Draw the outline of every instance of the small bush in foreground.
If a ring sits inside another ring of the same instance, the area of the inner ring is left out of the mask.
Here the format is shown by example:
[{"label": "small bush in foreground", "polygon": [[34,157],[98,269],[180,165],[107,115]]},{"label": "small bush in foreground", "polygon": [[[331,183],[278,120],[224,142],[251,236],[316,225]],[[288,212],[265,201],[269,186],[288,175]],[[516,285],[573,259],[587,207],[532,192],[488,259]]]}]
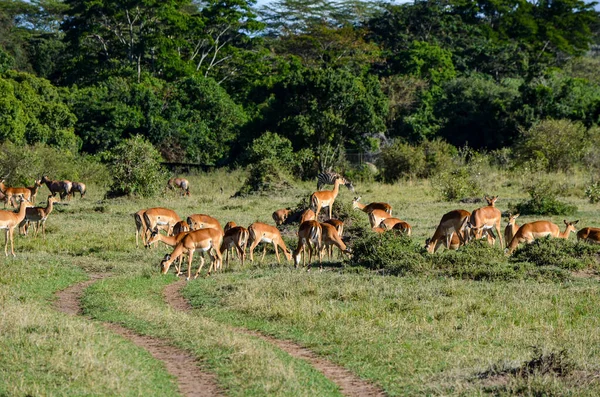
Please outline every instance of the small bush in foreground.
[{"label": "small bush in foreground", "polygon": [[597,267],[598,264],[596,258],[599,249],[595,246],[581,242],[576,242],[563,239],[553,238],[536,239],[532,244],[526,244],[517,249],[511,258],[511,261],[516,262],[525,261],[540,266],[553,266],[561,269],[572,270],[580,270],[589,267]]}]

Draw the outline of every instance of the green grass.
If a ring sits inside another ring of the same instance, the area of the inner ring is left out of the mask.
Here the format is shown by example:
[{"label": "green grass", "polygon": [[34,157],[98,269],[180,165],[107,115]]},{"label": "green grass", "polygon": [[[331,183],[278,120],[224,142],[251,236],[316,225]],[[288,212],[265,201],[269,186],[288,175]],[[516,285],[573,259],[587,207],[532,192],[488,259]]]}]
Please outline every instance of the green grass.
[{"label": "green grass", "polygon": [[[243,172],[221,170],[214,173],[190,176],[192,197],[181,199],[175,193],[152,199],[103,199],[103,188],[90,187],[87,199],[58,204],[47,222],[47,239],[15,237],[16,258],[1,259],[0,290],[0,395],[94,394],[99,395],[167,395],[176,393],[176,386],[161,365],[141,350],[97,324],[98,320],[116,322],[140,333],[161,338],[194,354],[206,370],[217,373],[218,381],[231,395],[337,395],[336,387],[307,364],[294,359],[264,341],[235,332],[232,326],[243,326],[297,341],[383,387],[390,395],[463,394],[597,395],[600,347],[598,332],[600,306],[596,254],[573,242],[540,244],[516,252],[516,262],[485,246],[432,255],[420,253],[426,237],[431,237],[443,213],[460,207],[470,211],[482,205],[440,202],[428,181],[417,181],[388,185],[356,183],[357,194],[341,189],[338,199],[346,209],[355,195],[362,195],[362,202],[387,201],[394,207],[394,215],[413,225],[411,270],[397,272],[402,276],[381,276],[381,272],[335,263],[323,272],[294,270],[291,264],[278,265],[271,247],[264,263],[248,263],[242,270],[237,261],[223,273],[190,282],[184,291],[197,309],[191,313],[177,313],[163,303],[160,290],[175,277],[158,275],[158,263],[171,249],[161,245],[154,249],[135,248],[135,228],[131,214],[142,208],[161,206],[172,208],[183,217],[196,213],[210,214],[225,224],[228,220],[246,226],[255,221],[272,223],[271,213],[278,208],[295,207],[314,190],[316,182],[299,182],[285,193],[231,199],[246,178]],[[85,293],[85,311],[95,321],[59,314],[52,307],[54,292],[86,278],[86,273],[108,273],[113,276],[94,285]],[[503,212],[528,196],[522,188],[531,176],[495,171],[484,185],[485,194],[500,195],[497,205]],[[563,200],[578,207],[579,227],[597,226],[597,207],[584,197],[584,177],[555,175],[556,183],[565,187]],[[530,364],[562,356],[570,371],[548,370]],[[355,230],[361,231],[368,223],[365,213],[354,211]],[[522,215],[517,224],[546,218],[562,226],[562,217],[535,217]],[[295,226],[283,233],[291,249],[295,248]],[[380,259],[384,265],[403,248],[392,248]],[[42,186],[39,198],[48,191]],[[395,266],[405,269],[400,259]]]}]

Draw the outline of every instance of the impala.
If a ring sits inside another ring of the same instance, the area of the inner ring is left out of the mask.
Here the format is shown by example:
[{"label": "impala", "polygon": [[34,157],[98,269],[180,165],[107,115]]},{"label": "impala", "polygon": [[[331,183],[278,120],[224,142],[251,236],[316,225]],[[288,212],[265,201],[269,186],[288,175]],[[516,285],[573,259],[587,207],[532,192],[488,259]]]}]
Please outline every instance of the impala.
[{"label": "impala", "polygon": [[[331,246],[335,246],[339,248],[341,252],[347,254],[351,254],[351,252],[342,240],[337,231],[335,227],[327,223],[321,223],[322,230],[322,234],[321,255],[323,255],[325,249]],[[331,254],[332,250],[328,250],[328,257],[331,262]]]},{"label": "impala", "polygon": [[226,267],[230,266],[229,265],[229,248],[237,250],[239,259],[241,257],[241,262],[242,268],[244,265],[245,255],[245,251],[249,238],[249,230],[241,226],[233,226],[226,231],[224,235],[222,244],[220,250],[221,256],[226,250]]},{"label": "impala", "polygon": [[[500,247],[504,246],[501,230],[501,219],[502,215],[500,210],[494,206],[498,198],[498,196],[491,197],[485,196],[485,200],[488,202],[488,206],[479,208],[473,211],[470,217],[469,224],[472,236],[476,239],[481,239],[483,236],[483,232],[487,230],[495,230],[500,241]],[[496,242],[494,237],[491,241],[492,245]]]},{"label": "impala", "polygon": [[580,221],[568,222],[564,219],[565,227],[565,231],[561,233],[557,225],[549,221],[536,221],[522,225],[516,233],[505,252],[512,254],[519,244],[523,242],[530,243],[537,239],[549,236],[556,238],[568,239],[571,232],[576,232],[576,228],[575,225]]},{"label": "impala", "polygon": [[53,203],[57,201],[57,199],[49,194],[46,207],[31,207],[26,209],[26,215],[24,219],[20,222],[19,227],[21,229],[27,234],[28,227],[29,223],[35,223],[34,234],[36,238],[41,224],[43,236],[45,239],[45,223],[48,217],[53,209]]},{"label": "impala", "polygon": [[144,218],[144,213],[147,209],[143,209],[131,215],[135,218],[134,219],[136,226],[136,248],[139,244],[138,236],[141,235],[143,244],[146,245],[147,227]]},{"label": "impala", "polygon": [[514,214],[514,215],[509,213],[509,217],[507,226],[505,227],[504,234],[504,242],[507,247],[510,243],[512,239],[520,227],[520,226],[515,223],[516,219],[517,218],[518,218],[520,214]]},{"label": "impala", "polygon": [[157,227],[167,230],[167,234],[172,235],[173,226],[178,222],[182,220],[181,219],[178,214],[173,211],[173,210],[161,207],[156,207],[154,208],[150,208],[143,212],[143,216],[146,229],[146,234],[150,232]]},{"label": "impala", "polygon": [[51,180],[46,176],[41,177],[41,183],[46,185],[53,196],[59,193],[61,199],[64,199],[66,197],[70,197],[70,193],[72,188],[72,183],[67,180],[57,181],[59,180]]},{"label": "impala", "polygon": [[[471,214],[466,210],[458,209],[449,212],[443,215],[437,228],[432,238],[427,240],[426,243],[427,251],[431,253],[435,253],[442,243],[447,247],[451,246],[451,242],[455,233],[459,237],[460,245],[464,245],[467,242],[466,229]],[[445,239],[445,243],[441,241]]]},{"label": "impala", "polygon": [[371,227],[371,228],[378,227],[384,219],[390,218],[391,216],[390,214],[382,210],[376,209],[368,213],[369,220]]},{"label": "impala", "polygon": [[208,215],[202,214],[195,214],[191,215],[187,218],[187,222],[191,230],[195,230],[211,228],[217,230],[223,235],[224,231],[218,220]]},{"label": "impala", "polygon": [[[220,251],[221,244],[224,236],[217,230],[213,229],[200,229],[188,233],[176,246],[172,254],[167,254],[160,264],[162,273],[166,275],[172,263],[183,254],[187,252],[188,258],[188,272],[186,280],[189,280],[191,276],[191,268],[193,257],[195,251],[207,252],[211,258],[211,264],[208,271],[208,276],[214,268],[215,272],[221,266],[222,258]],[[201,255],[201,262],[196,273],[194,278],[197,278],[204,264],[204,259]]]},{"label": "impala", "polygon": [[397,218],[391,217],[383,219],[380,223],[379,226],[387,230],[391,230],[393,229],[401,231],[405,233],[410,236],[412,230],[410,225],[406,222]]},{"label": "impala", "polygon": [[180,188],[182,196],[191,196],[190,191],[189,181],[187,179],[181,178],[170,178],[167,183],[167,187],[171,190],[175,188]]},{"label": "impala", "polygon": [[280,225],[284,223],[288,218],[292,211],[288,208],[284,209],[280,209],[273,212],[272,217],[275,222],[275,224],[279,226]]},{"label": "impala", "polygon": [[186,220],[182,220],[178,222],[173,226],[172,235],[174,236],[179,234],[183,232],[188,232],[191,230],[189,225]]},{"label": "impala", "polygon": [[458,233],[453,233],[449,242],[447,239],[438,239],[434,246],[433,239],[426,239],[425,244],[425,249],[429,252],[436,252],[442,244],[448,249],[454,250],[458,250],[461,245],[461,241],[459,237]]},{"label": "impala", "polygon": [[378,227],[371,228],[372,231],[376,233],[381,234],[385,233],[387,230],[377,226]]},{"label": "impala", "polygon": [[[152,231],[145,245],[146,247],[150,247],[151,245],[160,241],[167,245],[171,247],[176,247],[179,242],[189,233],[187,232],[181,232],[172,236],[167,236],[159,233],[158,227],[152,230]],[[183,254],[182,254],[176,259],[179,259],[175,267],[178,277],[181,273],[181,265]]]},{"label": "impala", "polygon": [[392,213],[392,208],[389,204],[381,202],[375,202],[365,205],[359,202],[361,198],[360,196],[354,198],[352,203],[353,209],[359,209],[368,214],[369,213],[374,210],[381,210],[387,212],[391,217]]},{"label": "impala", "polygon": [[308,248],[309,254],[309,270],[312,259],[313,251],[319,258],[319,262],[321,262],[321,257],[320,253],[321,247],[321,242],[322,228],[320,223],[314,220],[311,220],[301,223],[298,233],[298,245],[293,255],[294,259],[294,266],[298,267],[301,255],[303,267],[305,266],[305,248]]},{"label": "impala", "polygon": [[316,220],[316,216],[314,211],[310,209],[308,209],[301,213],[300,224],[304,223],[305,221],[312,220]]},{"label": "impala", "polygon": [[224,232],[226,232],[230,229],[237,226],[237,225],[234,221],[231,221],[227,222],[223,229],[224,229]]},{"label": "impala", "polygon": [[5,256],[9,256],[7,252],[8,241],[10,237],[11,249],[11,253],[13,257],[15,256],[14,249],[14,240],[13,242],[14,229],[22,222],[26,215],[26,209],[32,206],[30,202],[26,199],[20,196],[20,205],[18,213],[10,211],[4,210],[0,210],[0,229],[5,229]]},{"label": "impala", "polygon": [[334,189],[330,191],[329,190],[319,191],[313,193],[310,198],[310,203],[311,209],[314,207],[317,220],[321,209],[327,207],[329,211],[329,218],[333,217],[332,216],[332,211],[333,205],[337,196],[339,192],[339,185],[343,183],[343,179],[337,178],[334,183]]},{"label": "impala", "polygon": [[577,236],[578,240],[583,240],[587,242],[596,244],[600,244],[600,228],[588,227],[586,227],[581,229],[581,230],[577,232]]},{"label": "impala", "polygon": [[71,192],[73,195],[74,198],[75,192],[79,192],[80,194],[80,198],[83,198],[86,193],[86,186],[84,183],[80,182],[72,182],[72,187]]},{"label": "impala", "polygon": [[6,203],[10,203],[11,207],[16,207],[15,200],[17,197],[21,196],[29,201],[33,204],[39,188],[41,186],[41,182],[37,179],[32,187],[5,187],[3,179],[0,183],[0,189],[3,193],[5,195],[4,199]]},{"label": "impala", "polygon": [[[257,245],[262,242],[267,243],[272,243],[274,247],[278,263],[280,263],[280,259],[278,251],[278,247],[281,247],[288,261],[290,261],[292,257],[291,253],[286,246],[278,229],[272,226],[259,222],[255,222],[248,227],[248,228],[252,242],[250,246],[250,260],[253,261],[253,252]],[[266,246],[265,244],[261,261],[263,262],[266,251]]]},{"label": "impala", "polygon": [[[330,219],[323,222],[329,224],[335,227],[340,238],[341,240],[343,236],[344,226],[344,222],[340,220],[336,219]],[[333,247],[331,244],[328,248],[329,250],[328,252],[329,256],[333,256]],[[340,257],[342,253],[340,249]]]}]

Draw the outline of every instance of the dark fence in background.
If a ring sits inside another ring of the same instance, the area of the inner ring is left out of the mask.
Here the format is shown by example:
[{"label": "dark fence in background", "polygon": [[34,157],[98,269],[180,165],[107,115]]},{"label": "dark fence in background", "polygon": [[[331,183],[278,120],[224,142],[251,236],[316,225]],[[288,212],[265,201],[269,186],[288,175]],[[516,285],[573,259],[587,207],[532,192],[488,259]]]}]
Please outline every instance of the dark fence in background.
[{"label": "dark fence in background", "polygon": [[188,174],[192,172],[196,172],[201,171],[206,172],[211,171],[215,169],[215,167],[210,165],[189,163],[179,163],[163,162],[160,164],[170,171],[176,173],[184,173]]}]

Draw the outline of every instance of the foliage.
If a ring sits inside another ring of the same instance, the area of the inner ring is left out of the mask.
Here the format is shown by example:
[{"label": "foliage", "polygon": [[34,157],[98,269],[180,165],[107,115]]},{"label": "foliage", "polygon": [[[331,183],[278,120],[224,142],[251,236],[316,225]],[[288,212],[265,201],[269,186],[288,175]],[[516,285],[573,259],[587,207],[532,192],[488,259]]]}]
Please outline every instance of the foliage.
[{"label": "foliage", "polygon": [[293,162],[293,151],[291,142],[286,138],[282,137],[278,134],[268,131],[254,140],[247,151],[247,162],[250,164],[257,163],[263,160],[267,160],[278,161],[284,167],[290,170]]},{"label": "foliage", "polygon": [[524,244],[515,251],[511,258],[511,262],[527,262],[535,264],[537,266],[553,266],[561,269],[570,270],[581,270],[589,267],[598,268],[597,256],[599,251],[598,247],[582,242],[575,242],[568,240],[557,238],[544,238],[542,239],[536,239],[532,244]]},{"label": "foliage", "polygon": [[125,140],[105,155],[112,179],[112,183],[107,194],[110,197],[127,195],[129,196],[152,197],[158,195],[162,190],[164,183],[167,178],[167,174],[160,164],[162,160],[159,152],[146,140],[140,135]]},{"label": "foliage", "polygon": [[590,202],[591,203],[596,203],[600,202],[600,182],[595,181],[597,182],[593,182],[585,188],[585,194],[588,198]]},{"label": "foliage", "polygon": [[399,140],[395,140],[391,145],[382,148],[381,153],[378,159],[378,164],[382,171],[381,175],[384,181],[388,183],[392,183],[403,178],[409,178],[423,175],[426,163],[425,154],[423,150],[419,147],[413,146]]},{"label": "foliage", "polygon": [[248,167],[249,175],[239,190],[235,193],[234,197],[244,196],[257,193],[270,193],[286,191],[292,185],[287,181],[291,178],[286,170],[277,159],[271,158],[265,158],[257,163],[253,163]]},{"label": "foliage", "polygon": [[576,206],[567,204],[557,199],[558,190],[555,184],[549,180],[545,181],[537,180],[532,183],[526,190],[530,196],[529,200],[516,204],[515,209],[515,213],[519,213],[523,215],[573,215],[578,211]]},{"label": "foliage", "polygon": [[486,156],[478,153],[467,147],[463,147],[459,151],[453,158],[453,164],[432,178],[432,184],[444,201],[457,201],[462,199],[481,196],[483,193],[486,169],[489,168],[488,160]]}]

